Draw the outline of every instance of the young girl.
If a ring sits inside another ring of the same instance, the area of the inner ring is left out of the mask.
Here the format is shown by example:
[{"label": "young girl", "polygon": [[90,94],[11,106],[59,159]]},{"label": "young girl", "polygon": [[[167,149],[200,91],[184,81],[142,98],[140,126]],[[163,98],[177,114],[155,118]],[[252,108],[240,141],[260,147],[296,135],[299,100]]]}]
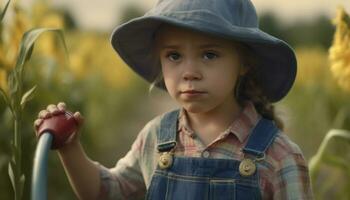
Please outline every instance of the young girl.
[{"label": "young girl", "polygon": [[[249,0],[160,0],[156,6],[143,16],[130,21],[116,28],[111,37],[112,45],[126,63],[137,73],[157,87],[164,89],[178,102],[180,109],[159,116],[149,122],[139,134],[131,148],[124,158],[120,159],[114,168],[108,169],[89,159],[85,154],[80,144],[78,137],[74,137],[58,150],[60,157],[77,196],[83,199],[182,199],[312,199],[307,165],[300,149],[282,132],[283,128],[282,122],[275,115],[272,103],[280,100],[286,95],[292,86],[296,75],[296,61],[294,52],[286,43],[260,30],[255,9]],[[40,127],[47,119],[67,111],[64,102],[57,105],[49,105],[46,110],[41,111],[35,123],[36,128]],[[82,125],[82,116],[77,112],[73,116]]]}]

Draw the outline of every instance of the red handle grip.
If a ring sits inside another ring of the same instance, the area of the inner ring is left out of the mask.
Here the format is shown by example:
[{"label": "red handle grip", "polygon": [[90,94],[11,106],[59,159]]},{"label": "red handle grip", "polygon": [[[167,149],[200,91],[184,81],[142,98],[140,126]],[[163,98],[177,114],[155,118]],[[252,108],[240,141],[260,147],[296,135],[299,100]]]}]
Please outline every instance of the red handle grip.
[{"label": "red handle grip", "polygon": [[44,120],[40,126],[38,128],[38,137],[40,138],[41,135],[45,132],[50,132],[53,136],[53,142],[51,146],[51,149],[57,149],[61,147],[65,144],[67,140],[77,129],[78,128],[77,123],[71,112],[64,112],[66,113],[59,114],[51,117]]}]

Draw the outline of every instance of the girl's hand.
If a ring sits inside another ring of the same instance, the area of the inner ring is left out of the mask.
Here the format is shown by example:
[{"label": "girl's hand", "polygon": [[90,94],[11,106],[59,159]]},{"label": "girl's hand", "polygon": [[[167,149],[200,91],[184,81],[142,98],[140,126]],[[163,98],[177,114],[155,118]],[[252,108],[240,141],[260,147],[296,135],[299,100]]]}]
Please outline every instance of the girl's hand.
[{"label": "girl's hand", "polygon": [[[57,104],[57,106],[53,104],[48,105],[46,110],[39,111],[38,118],[34,123],[34,127],[36,131],[36,136],[39,137],[38,128],[43,124],[45,120],[53,117],[59,115],[63,114],[70,111],[67,111],[66,108],[66,104],[63,102],[61,102]],[[77,125],[77,130],[82,126],[84,120],[80,113],[81,112],[75,112],[73,115],[75,121]],[[65,144],[67,144],[77,140],[78,136],[78,131],[76,131],[65,141]]]}]

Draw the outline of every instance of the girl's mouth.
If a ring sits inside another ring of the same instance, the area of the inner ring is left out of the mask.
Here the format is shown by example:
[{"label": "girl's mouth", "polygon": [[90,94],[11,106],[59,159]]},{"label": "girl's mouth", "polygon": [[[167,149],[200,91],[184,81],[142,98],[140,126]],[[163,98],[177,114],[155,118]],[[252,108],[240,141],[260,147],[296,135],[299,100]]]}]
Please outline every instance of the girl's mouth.
[{"label": "girl's mouth", "polygon": [[185,94],[202,94],[207,92],[195,90],[183,90],[185,91],[181,91],[180,93]]},{"label": "girl's mouth", "polygon": [[187,99],[193,98],[197,98],[202,96],[206,94],[207,94],[207,92],[195,90],[183,90],[185,91],[181,91],[180,94],[182,96]]}]

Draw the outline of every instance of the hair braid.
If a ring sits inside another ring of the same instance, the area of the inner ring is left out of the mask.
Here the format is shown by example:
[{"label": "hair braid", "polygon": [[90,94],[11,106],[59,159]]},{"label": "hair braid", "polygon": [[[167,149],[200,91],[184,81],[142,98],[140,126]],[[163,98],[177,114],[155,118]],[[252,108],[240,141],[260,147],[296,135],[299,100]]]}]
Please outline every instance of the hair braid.
[{"label": "hair braid", "polygon": [[239,43],[237,47],[241,55],[242,63],[244,67],[248,67],[246,74],[238,78],[235,90],[236,98],[238,103],[243,106],[245,101],[249,100],[253,103],[255,108],[260,115],[266,118],[274,121],[276,125],[279,129],[283,130],[284,126],[283,122],[280,117],[277,116],[275,112],[275,106],[269,100],[264,92],[262,87],[259,81],[256,68],[257,60],[253,56],[253,52],[249,48],[249,47],[243,44]]}]

